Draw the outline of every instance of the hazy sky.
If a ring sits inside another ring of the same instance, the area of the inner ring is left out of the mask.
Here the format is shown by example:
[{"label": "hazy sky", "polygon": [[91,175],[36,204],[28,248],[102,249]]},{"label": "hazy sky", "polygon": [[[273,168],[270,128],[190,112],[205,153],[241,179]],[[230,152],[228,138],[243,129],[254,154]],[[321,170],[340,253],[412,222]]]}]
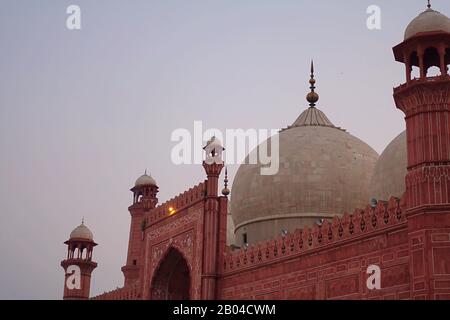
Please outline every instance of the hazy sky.
[{"label": "hazy sky", "polygon": [[[391,48],[402,40],[405,27],[426,5],[426,0],[357,0],[335,1],[265,0],[177,1],[35,0],[0,0],[0,298],[58,299],[62,297],[64,273],[59,264],[66,254],[65,241],[84,216],[99,245],[94,251],[94,259],[100,264],[93,274],[91,293],[95,295],[122,285],[123,277],[120,268],[125,264],[130,218],[127,209],[132,199],[130,188],[147,167],[159,184],[161,202],[203,180],[206,176],[200,165],[176,166],[171,163],[170,152],[174,144],[170,139],[171,132],[178,128],[192,129],[194,120],[202,120],[206,128],[280,128],[291,124],[307,104],[304,97],[308,91],[309,63],[313,57],[316,65],[317,90],[320,95],[318,106],[332,121],[368,143],[379,153],[404,127],[403,115],[394,106],[391,89],[404,81],[404,67],[394,61]],[[69,31],[66,27],[66,8],[71,4],[80,5],[82,12],[82,31]],[[370,32],[366,26],[366,8],[373,4],[381,6],[382,30]],[[434,0],[433,8],[450,15],[450,1]],[[230,171],[232,178],[236,170],[235,165]]]}]

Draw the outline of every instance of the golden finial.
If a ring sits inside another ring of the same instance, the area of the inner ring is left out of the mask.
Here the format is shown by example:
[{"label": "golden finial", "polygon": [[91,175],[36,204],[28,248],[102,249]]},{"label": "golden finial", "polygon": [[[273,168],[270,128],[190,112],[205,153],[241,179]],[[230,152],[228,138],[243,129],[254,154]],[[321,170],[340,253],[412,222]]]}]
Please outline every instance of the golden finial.
[{"label": "golden finial", "polygon": [[309,93],[308,94],[306,98],[309,103],[310,107],[315,107],[315,106],[319,99],[319,95],[315,92],[316,87],[315,86],[314,71],[314,64],[312,59],[311,64],[311,79],[309,80],[311,92]]},{"label": "golden finial", "polygon": [[224,190],[223,188],[222,193],[224,196],[228,196],[230,194],[230,190],[228,188],[228,177],[227,168],[225,168],[225,173],[224,186]]}]

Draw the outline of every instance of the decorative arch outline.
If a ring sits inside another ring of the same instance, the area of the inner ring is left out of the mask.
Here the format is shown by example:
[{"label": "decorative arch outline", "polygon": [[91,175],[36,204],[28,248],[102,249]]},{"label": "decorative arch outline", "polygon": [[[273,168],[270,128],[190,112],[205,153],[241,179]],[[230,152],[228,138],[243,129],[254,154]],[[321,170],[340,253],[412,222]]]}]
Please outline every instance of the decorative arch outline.
[{"label": "decorative arch outline", "polygon": [[193,293],[192,284],[193,284],[192,269],[191,263],[181,248],[173,244],[169,244],[165,251],[155,266],[152,275],[150,283],[150,299],[155,300],[188,300],[193,297]]}]

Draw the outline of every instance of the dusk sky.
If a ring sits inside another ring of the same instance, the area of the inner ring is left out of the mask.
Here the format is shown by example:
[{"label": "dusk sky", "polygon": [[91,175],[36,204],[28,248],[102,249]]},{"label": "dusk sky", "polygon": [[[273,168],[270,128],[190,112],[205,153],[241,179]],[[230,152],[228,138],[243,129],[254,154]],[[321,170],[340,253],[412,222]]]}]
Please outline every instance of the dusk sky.
[{"label": "dusk sky", "polygon": [[[404,66],[394,61],[392,47],[401,42],[406,25],[426,7],[426,0],[348,0],[344,1],[256,0],[185,1],[119,0],[0,0],[0,299],[62,299],[64,274],[59,262],[67,255],[64,242],[83,217],[99,245],[94,250],[94,260],[99,264],[92,277],[91,296],[123,286],[123,275],[120,269],[125,263],[128,243],[130,216],[127,210],[132,201],[131,187],[146,168],[157,181],[160,188],[159,201],[163,202],[204,180],[206,175],[200,165],[175,165],[171,162],[172,132],[179,127],[193,131],[194,121],[202,121],[204,129],[274,129],[289,126],[307,106],[305,99],[308,89],[310,59],[315,60],[317,87],[320,99],[317,105],[335,125],[343,127],[381,153],[388,143],[404,130],[403,114],[395,108],[391,90],[405,80]],[[81,30],[68,30],[66,9],[71,3],[81,7]],[[366,8],[374,4],[381,8],[381,30],[368,30]],[[433,8],[450,16],[450,1],[433,0]],[[231,182],[238,166],[229,166]]]}]

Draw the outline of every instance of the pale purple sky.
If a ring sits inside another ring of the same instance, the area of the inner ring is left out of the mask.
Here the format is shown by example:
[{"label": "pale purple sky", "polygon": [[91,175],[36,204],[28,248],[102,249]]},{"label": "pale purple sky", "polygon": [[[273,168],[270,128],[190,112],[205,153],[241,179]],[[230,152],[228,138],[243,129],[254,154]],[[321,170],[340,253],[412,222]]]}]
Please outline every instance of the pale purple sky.
[{"label": "pale purple sky", "polygon": [[[124,284],[120,268],[125,264],[130,218],[127,209],[133,199],[129,189],[147,167],[159,184],[161,202],[203,180],[205,176],[201,166],[174,166],[170,159],[172,130],[179,128],[192,129],[194,120],[202,120],[205,127],[230,128],[280,128],[289,125],[307,105],[304,97],[308,91],[310,58],[315,58],[317,91],[320,95],[318,106],[333,122],[366,142],[379,152],[404,128],[403,114],[394,107],[392,88],[404,81],[404,67],[394,61],[391,48],[402,40],[405,27],[427,5],[425,0],[316,1],[283,0],[173,1],[1,0],[0,7],[0,298],[58,299],[62,297],[64,273],[59,264],[66,252],[65,241],[84,216],[99,245],[93,252],[99,267],[93,273],[91,293],[98,294]],[[77,3],[82,9],[82,31],[66,30],[66,7]],[[382,29],[377,32],[366,29],[367,7],[373,4],[381,6]],[[450,15],[450,1],[434,0],[433,7],[445,14]],[[232,178],[236,170],[234,165],[230,170]]]}]

